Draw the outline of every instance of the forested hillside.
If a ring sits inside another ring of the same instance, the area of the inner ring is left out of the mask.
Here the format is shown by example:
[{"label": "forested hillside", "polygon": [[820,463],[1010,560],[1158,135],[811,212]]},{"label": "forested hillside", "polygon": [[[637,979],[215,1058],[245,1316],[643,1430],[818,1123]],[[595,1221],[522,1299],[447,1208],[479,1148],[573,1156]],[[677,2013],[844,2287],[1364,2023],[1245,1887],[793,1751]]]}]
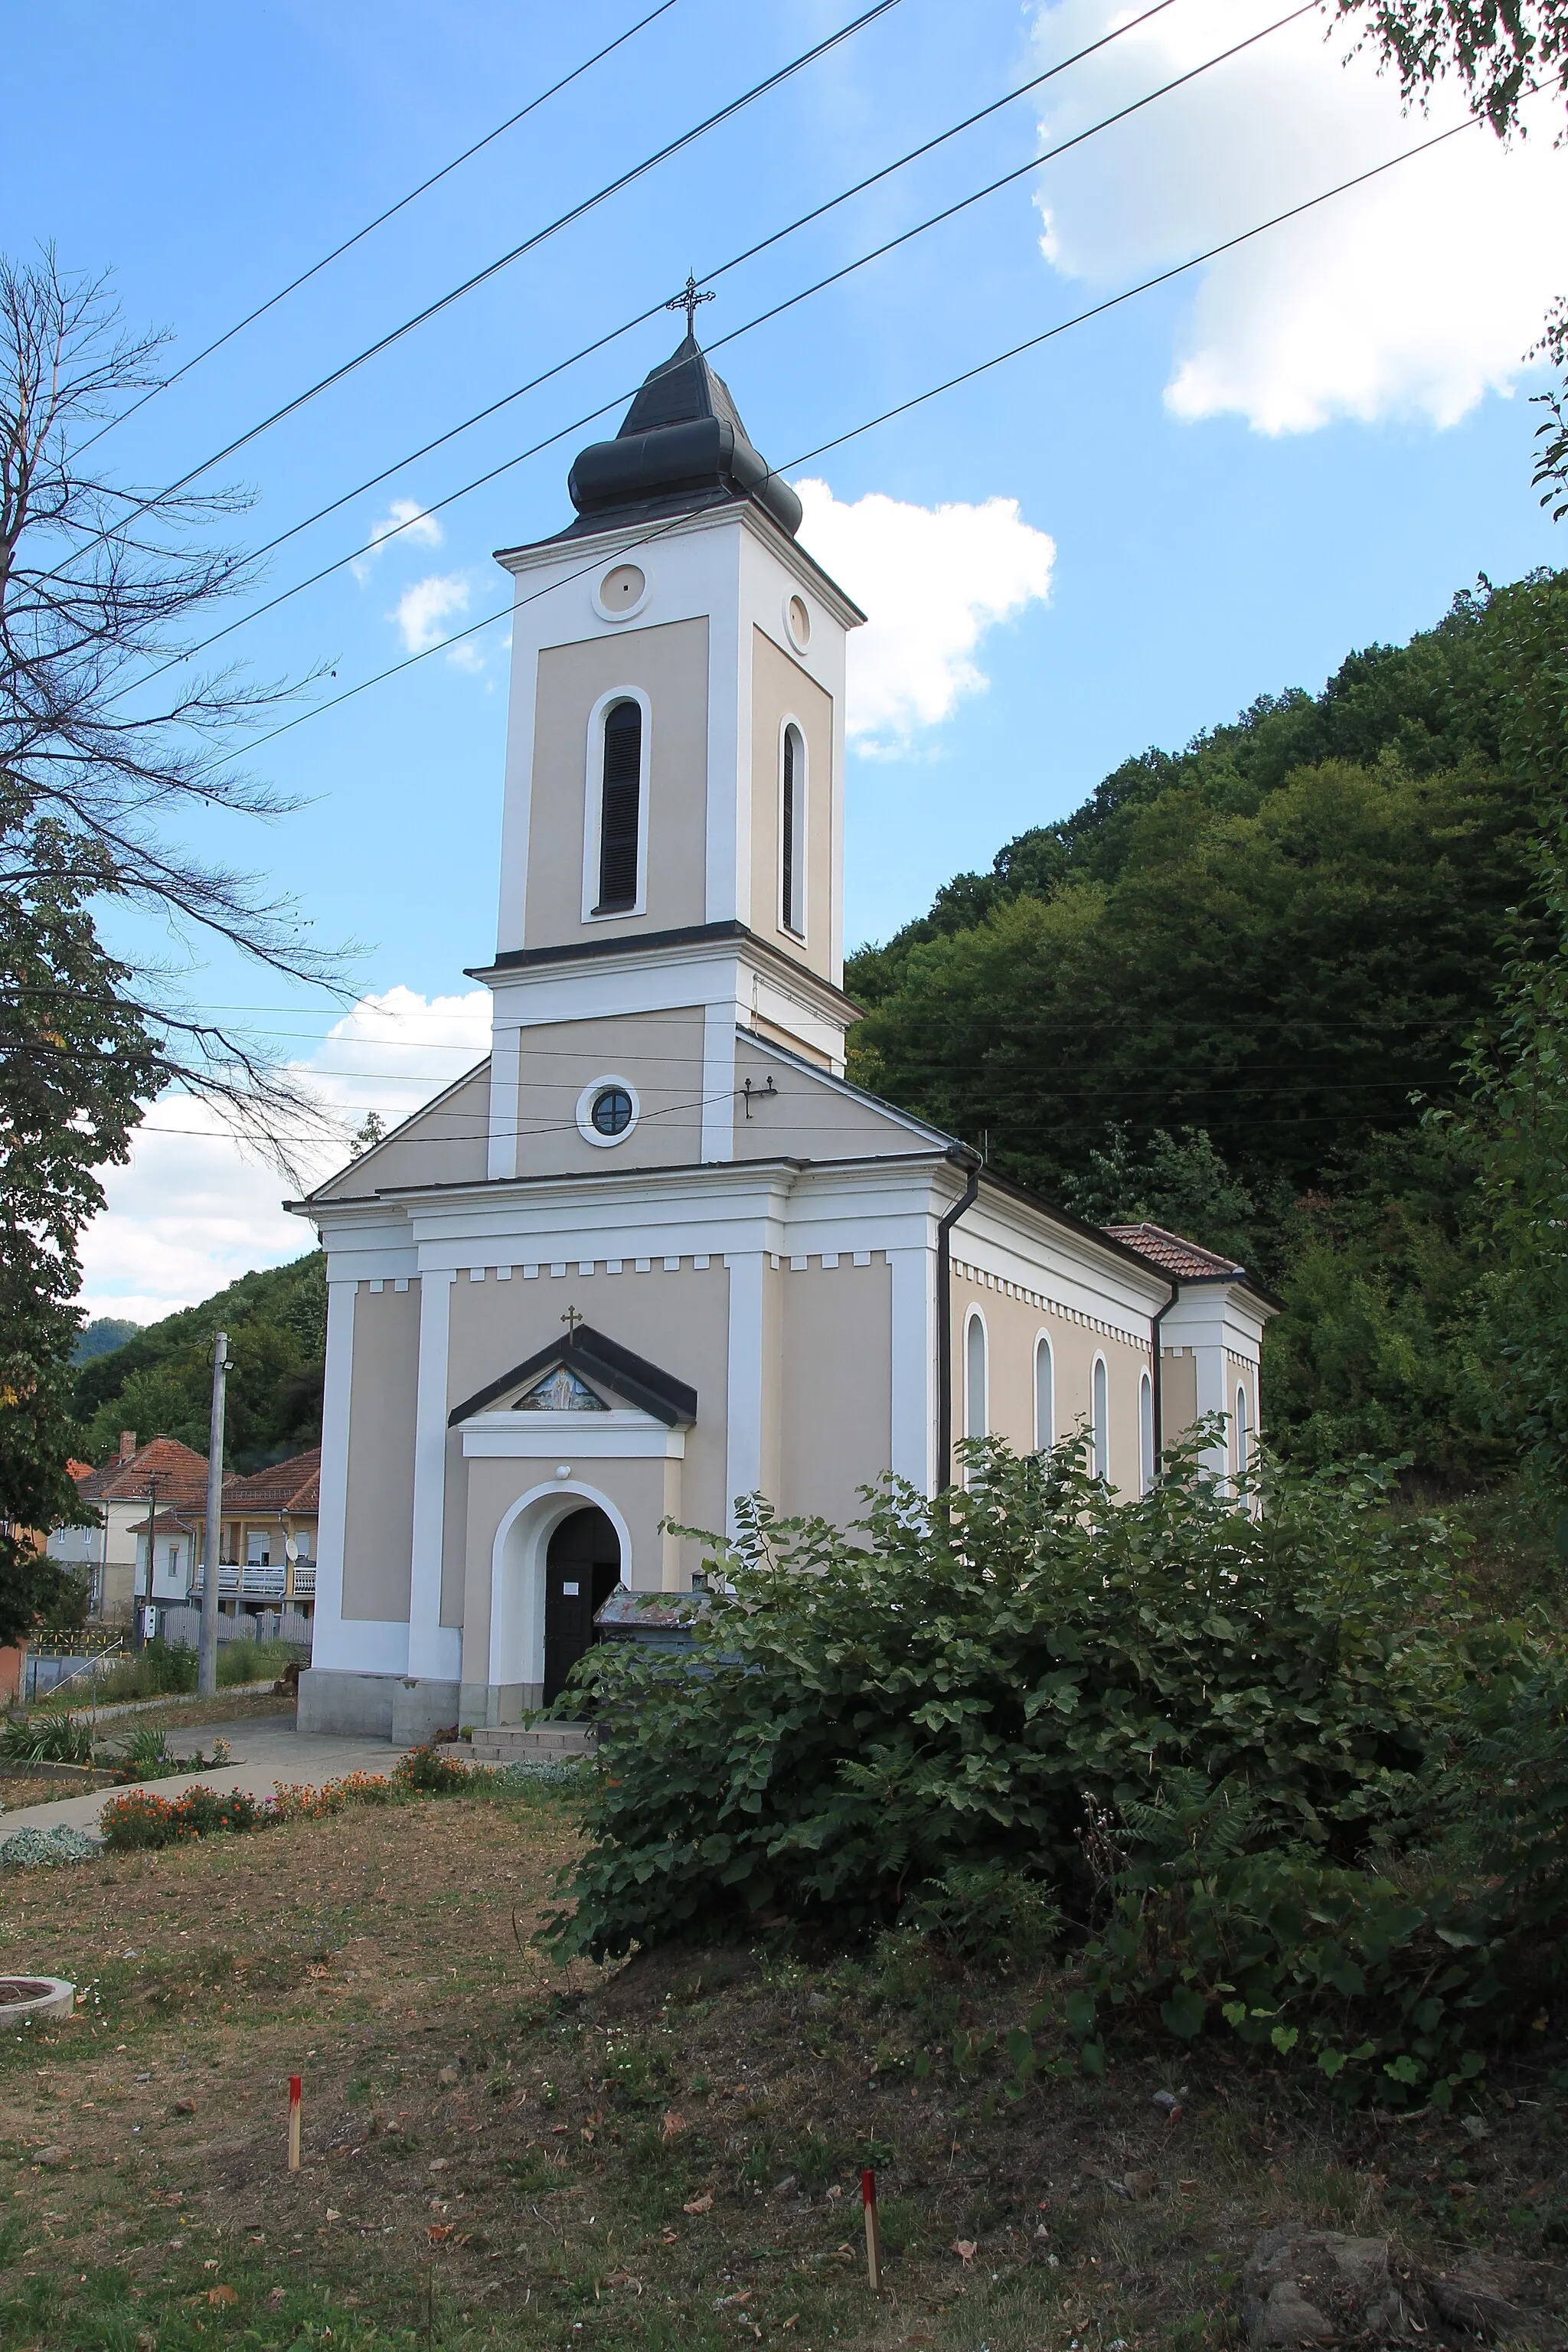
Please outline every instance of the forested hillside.
[{"label": "forested hillside", "polygon": [[1288,1300],[1268,1343],[1268,1408],[1276,1439],[1300,1457],[1407,1453],[1428,1479],[1458,1485],[1506,1465],[1510,1445],[1493,1408],[1485,1317],[1486,1257],[1473,1219],[1473,1145],[1435,1115],[1456,1099],[1460,1054],[1493,1014],[1510,910],[1530,900],[1531,853],[1545,785],[1561,778],[1568,730],[1562,656],[1568,640],[1568,573],[1458,596],[1446,619],[1405,646],[1355,653],[1321,692],[1268,697],[1176,754],[1151,751],[1122,763],[1073,815],[1007,843],[988,874],[956,877],[921,921],[850,960],[845,985],[869,1011],[851,1034],[853,1076],[984,1148],[998,1167],[1097,1220],[1148,1214],[1245,1256]]},{"label": "forested hillside", "polygon": [[81,1451],[96,1464],[113,1454],[121,1429],[133,1429],[142,1439],[159,1434],[175,1437],[205,1454],[208,1444],[213,1333],[226,1330],[232,1367],[227,1379],[226,1454],[228,1467],[246,1473],[319,1442],[325,1342],[326,1286],[322,1253],[314,1252],[283,1267],[247,1274],[212,1298],[145,1328],[112,1353],[84,1364],[77,1378],[74,1406],[81,1426]]}]

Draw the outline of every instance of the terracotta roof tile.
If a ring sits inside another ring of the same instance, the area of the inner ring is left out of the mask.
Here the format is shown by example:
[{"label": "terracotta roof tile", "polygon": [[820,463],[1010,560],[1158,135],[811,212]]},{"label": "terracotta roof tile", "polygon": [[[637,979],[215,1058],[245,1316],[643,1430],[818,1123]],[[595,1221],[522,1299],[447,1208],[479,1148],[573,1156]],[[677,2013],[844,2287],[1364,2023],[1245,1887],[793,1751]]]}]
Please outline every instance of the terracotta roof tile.
[{"label": "terracotta roof tile", "polygon": [[205,1503],[207,1472],[207,1459],[175,1439],[157,1437],[141,1445],[126,1460],[117,1458],[78,1482],[83,1498],[93,1501],[146,1498],[151,1475],[157,1476],[160,1503],[178,1507]]},{"label": "terracotta roof tile", "polygon": [[1146,1223],[1110,1225],[1102,1228],[1114,1239],[1135,1251],[1165,1272],[1180,1278],[1243,1276],[1247,1270],[1239,1263],[1216,1254],[1163,1227]]},{"label": "terracotta roof tile", "polygon": [[247,1476],[225,1481],[224,1507],[226,1514],[242,1514],[247,1511],[309,1516],[319,1508],[321,1448],[313,1448]]}]

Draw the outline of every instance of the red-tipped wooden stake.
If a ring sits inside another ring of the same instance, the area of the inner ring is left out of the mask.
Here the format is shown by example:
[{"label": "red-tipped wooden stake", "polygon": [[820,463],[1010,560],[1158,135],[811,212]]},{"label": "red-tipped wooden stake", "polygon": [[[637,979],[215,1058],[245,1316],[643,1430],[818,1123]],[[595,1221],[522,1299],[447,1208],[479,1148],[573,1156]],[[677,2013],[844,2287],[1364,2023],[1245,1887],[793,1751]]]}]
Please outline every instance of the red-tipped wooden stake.
[{"label": "red-tipped wooden stake", "polygon": [[289,2078],[289,2149],[288,2167],[290,2171],[298,2171],[300,2167],[300,2130],[301,2077],[293,2074]]},{"label": "red-tipped wooden stake", "polygon": [[879,2231],[875,2173],[870,2168],[862,2171],[862,2191],[869,2284],[873,2293],[879,2293],[881,2288]]}]

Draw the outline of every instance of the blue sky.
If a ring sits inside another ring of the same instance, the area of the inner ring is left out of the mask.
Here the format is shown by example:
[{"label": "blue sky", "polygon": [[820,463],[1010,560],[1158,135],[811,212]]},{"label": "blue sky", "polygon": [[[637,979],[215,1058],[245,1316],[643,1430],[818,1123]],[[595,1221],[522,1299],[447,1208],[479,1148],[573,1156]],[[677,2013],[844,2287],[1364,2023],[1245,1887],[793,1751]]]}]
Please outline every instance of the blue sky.
[{"label": "blue sky", "polygon": [[[1568,171],[1545,126],[1511,156],[1475,131],[1383,182],[797,469],[816,481],[817,550],[861,600],[891,614],[864,656],[848,788],[847,893],[850,938],[881,938],[1016,831],[1068,811],[1127,752],[1180,742],[1267,691],[1319,684],[1351,647],[1430,624],[1458,588],[1562,558],[1529,488],[1532,383],[1518,364],[1551,295]],[[258,13],[152,4],[122,13],[65,1],[11,27],[14,86],[47,89],[69,50],[70,108],[13,110],[0,173],[6,250],[52,238],[68,268],[110,271],[129,323],[167,325],[176,363],[641,14],[649,2],[274,5]],[[880,20],[270,431],[215,476],[252,489],[244,532],[256,544],[386,466],[393,476],[272,558],[262,594],[365,544],[395,499],[418,509],[627,390],[679,340],[675,320],[645,325],[418,464],[404,453],[1106,28],[1106,0],[902,0]],[[1458,111],[1403,121],[1392,93],[1309,20],[718,352],[755,442],[779,466],[960,369],[1426,136]],[[305,805],[270,827],[213,824],[199,847],[261,869],[300,900],[321,938],[361,943],[353,983],[380,1003],[321,1048],[338,1014],[233,959],[176,946],[199,1001],[234,1007],[321,1073],[342,1109],[400,1108],[472,1043],[463,971],[492,945],[505,688],[498,627],[278,737],[255,765]],[[858,12],[812,0],[683,1],[121,427],[100,448],[126,478],[171,479],[453,284]],[[268,679],[335,668],[297,710],[506,601],[490,551],[561,527],[570,457],[615,421],[584,428],[396,541],[235,635],[231,650]],[[1283,13],[1244,0],[1175,0],[1159,20],[723,279],[700,329],[714,342],[790,293]],[[89,1244],[89,1303],[146,1317],[309,1239],[275,1215],[279,1185],[164,1105]]]}]

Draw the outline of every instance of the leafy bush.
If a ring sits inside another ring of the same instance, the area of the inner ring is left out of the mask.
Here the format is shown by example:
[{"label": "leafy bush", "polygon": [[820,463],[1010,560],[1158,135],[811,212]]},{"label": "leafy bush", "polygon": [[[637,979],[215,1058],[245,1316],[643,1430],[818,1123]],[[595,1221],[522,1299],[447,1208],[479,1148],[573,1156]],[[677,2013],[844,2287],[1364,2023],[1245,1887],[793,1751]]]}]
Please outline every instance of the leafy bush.
[{"label": "leafy bush", "polygon": [[122,1782],[138,1782],[206,1769],[224,1769],[229,1764],[231,1752],[227,1741],[216,1738],[210,1759],[198,1752],[183,1757],[169,1746],[166,1731],[144,1725],[124,1740],[114,1765],[114,1780]]},{"label": "leafy bush", "polygon": [[434,1740],[408,1749],[395,1767],[394,1780],[410,1793],[447,1794],[468,1787],[480,1769],[441,1756]]},{"label": "leafy bush", "polygon": [[55,1707],[7,1721],[0,1730],[0,1755],[13,1761],[89,1764],[93,1757],[92,1729],[89,1719]]},{"label": "leafy bush", "polygon": [[1469,2079],[1478,2035],[1501,2029],[1550,1942],[1519,1934],[1519,1901],[1439,1847],[1456,1836],[1453,1787],[1468,1776],[1468,1819],[1514,1804],[1521,1885],[1537,1890],[1539,1924],[1562,1907],[1561,1829],[1542,1826],[1564,1779],[1562,1692],[1542,1688],[1536,1783],[1513,1786],[1486,1747],[1542,1658],[1528,1636],[1469,1612],[1444,1523],[1387,1509],[1384,1487],[1369,1475],[1276,1479],[1260,1516],[1200,1478],[1191,1454],[1143,1500],[1118,1505],[1068,1455],[1016,1458],[993,1442],[971,1450],[970,1487],[931,1503],[891,1483],[847,1535],[749,1507],[689,1657],[605,1644],[576,1669],[597,1699],[604,1769],[587,1802],[592,1846],[566,1883],[577,1904],[552,1924],[559,1948],[607,1956],[675,1937],[704,1937],[784,1917],[853,1938],[896,1920],[944,1934],[1023,1878],[1037,1886],[1034,1923],[1019,1906],[1015,1936],[1037,1942],[1059,1904],[1079,1937],[1071,2021],[1092,2066],[1107,2014],[1134,2002],[1184,2039],[1211,2022],[1317,2063],[1340,2087],[1402,2100],[1416,2084]]},{"label": "leafy bush", "polygon": [[114,1703],[195,1692],[197,1682],[197,1658],[195,1651],[187,1645],[168,1643],[162,1635],[147,1642],[142,1650],[123,1657],[98,1683],[96,1696],[101,1703]]},{"label": "leafy bush", "polygon": [[219,1644],[216,1676],[220,1687],[265,1680],[278,1680],[286,1665],[302,1656],[300,1648],[285,1641],[239,1640]]},{"label": "leafy bush", "polygon": [[[194,1695],[198,1685],[198,1653],[193,1645],[169,1643],[160,1635],[121,1661],[98,1683],[98,1698],[104,1703],[155,1697],[166,1695]],[[296,1646],[282,1641],[263,1641],[242,1638],[218,1643],[217,1681],[220,1688],[278,1678],[286,1664],[301,1654]]]}]

